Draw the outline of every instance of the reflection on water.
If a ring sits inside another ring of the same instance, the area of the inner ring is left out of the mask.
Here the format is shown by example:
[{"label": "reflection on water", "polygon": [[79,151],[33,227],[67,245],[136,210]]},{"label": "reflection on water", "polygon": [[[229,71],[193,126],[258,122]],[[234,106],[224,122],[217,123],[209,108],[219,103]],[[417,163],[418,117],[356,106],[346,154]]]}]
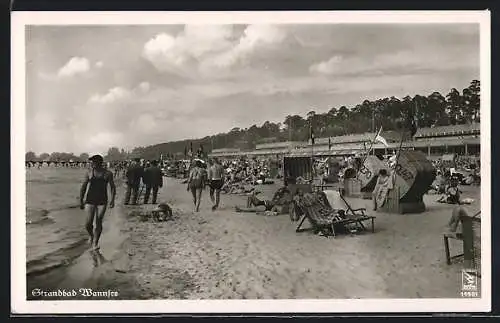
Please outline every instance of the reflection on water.
[{"label": "reflection on water", "polygon": [[100,250],[90,250],[90,252],[92,259],[94,267],[98,267],[109,261],[101,254]]}]

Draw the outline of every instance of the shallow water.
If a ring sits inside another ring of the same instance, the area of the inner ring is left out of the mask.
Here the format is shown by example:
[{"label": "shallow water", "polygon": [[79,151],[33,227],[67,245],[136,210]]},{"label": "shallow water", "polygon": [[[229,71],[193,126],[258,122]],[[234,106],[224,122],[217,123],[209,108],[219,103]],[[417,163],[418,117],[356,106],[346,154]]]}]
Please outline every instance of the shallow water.
[{"label": "shallow water", "polygon": [[26,170],[26,199],[27,273],[32,274],[63,265],[80,254],[87,238],[84,227],[85,213],[79,209],[79,196],[80,184],[86,170],[82,168],[75,169],[67,168],[45,167],[40,169],[32,168]]}]

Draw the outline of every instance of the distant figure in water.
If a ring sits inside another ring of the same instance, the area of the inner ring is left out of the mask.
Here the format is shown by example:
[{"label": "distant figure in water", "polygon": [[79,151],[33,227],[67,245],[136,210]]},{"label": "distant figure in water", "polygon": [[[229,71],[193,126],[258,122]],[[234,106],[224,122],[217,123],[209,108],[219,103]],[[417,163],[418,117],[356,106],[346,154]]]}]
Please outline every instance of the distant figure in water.
[{"label": "distant figure in water", "polygon": [[[111,194],[111,199],[109,202],[109,207],[113,209],[115,200],[116,190],[113,178],[113,173],[103,167],[103,157],[99,155],[95,155],[89,158],[91,162],[91,168],[85,175],[81,188],[80,195],[80,207],[82,210],[86,207],[88,213],[86,223],[86,229],[89,235],[89,241],[93,250],[98,250],[99,248],[98,244],[102,231],[102,223],[107,207],[108,200],[107,187],[109,183]],[[95,231],[93,224],[95,217]]]}]

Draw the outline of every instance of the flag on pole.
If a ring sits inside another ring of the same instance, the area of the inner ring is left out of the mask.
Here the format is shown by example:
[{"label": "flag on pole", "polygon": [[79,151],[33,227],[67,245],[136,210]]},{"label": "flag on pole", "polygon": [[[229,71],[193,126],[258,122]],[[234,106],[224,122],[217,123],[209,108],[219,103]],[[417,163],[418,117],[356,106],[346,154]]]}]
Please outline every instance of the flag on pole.
[{"label": "flag on pole", "polygon": [[383,127],[381,127],[378,132],[375,138],[375,141],[384,144],[384,146],[389,147],[389,146],[386,139],[385,138],[381,136],[382,128]]}]

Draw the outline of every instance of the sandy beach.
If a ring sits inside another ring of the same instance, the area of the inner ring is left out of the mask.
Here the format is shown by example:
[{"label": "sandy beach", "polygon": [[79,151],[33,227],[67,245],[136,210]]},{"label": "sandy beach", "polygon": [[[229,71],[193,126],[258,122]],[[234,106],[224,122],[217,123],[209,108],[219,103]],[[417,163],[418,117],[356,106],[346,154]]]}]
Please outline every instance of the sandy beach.
[{"label": "sandy beach", "polygon": [[[47,278],[31,280],[30,288],[42,281],[51,288],[93,288],[97,290],[116,290],[120,295],[112,299],[279,299],[314,298],[460,298],[462,263],[446,265],[442,235],[451,214],[451,206],[433,202],[438,197],[434,195],[424,196],[428,211],[424,213],[400,215],[376,212],[375,233],[341,234],[334,238],[318,236],[309,231],[298,233],[287,215],[271,216],[234,212],[234,206],[245,204],[246,196],[222,195],[222,207],[212,213],[207,190],[204,194],[200,213],[193,213],[191,197],[180,180],[168,178],[166,186],[161,192],[158,200],[173,206],[174,220],[165,222],[141,221],[132,211],[149,209],[152,205],[131,207],[118,206],[109,213],[105,222],[100,256],[86,252],[65,269],[65,280],[53,283]],[[479,187],[469,187],[464,196],[472,197],[479,203]],[[371,201],[351,198],[352,205],[371,209]],[[271,194],[277,185],[267,185],[260,188],[266,196]],[[451,253],[458,253],[461,247],[459,243],[452,241]]]}]

